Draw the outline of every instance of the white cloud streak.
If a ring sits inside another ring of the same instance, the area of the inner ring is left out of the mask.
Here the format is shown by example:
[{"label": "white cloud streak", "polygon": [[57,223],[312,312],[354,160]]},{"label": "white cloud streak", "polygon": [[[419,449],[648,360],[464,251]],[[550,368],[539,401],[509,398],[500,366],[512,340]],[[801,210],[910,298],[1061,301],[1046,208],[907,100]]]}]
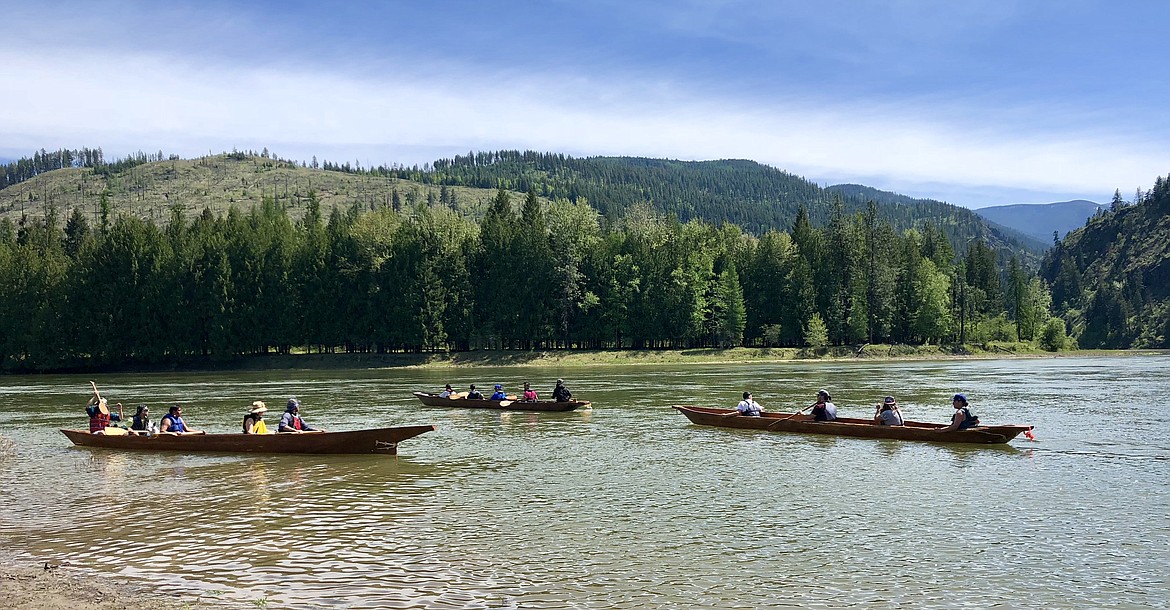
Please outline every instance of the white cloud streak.
[{"label": "white cloud streak", "polygon": [[[1167,170],[1168,152],[1086,132],[1068,133],[1009,131],[947,119],[965,115],[957,102],[950,110],[926,102],[893,107],[794,100],[703,99],[672,83],[599,82],[563,76],[526,75],[522,86],[495,77],[448,73],[442,77],[420,77],[425,71],[363,77],[315,71],[181,63],[145,56],[89,53],[83,65],[71,57],[0,52],[7,74],[0,86],[0,139],[19,156],[40,148],[102,146],[110,155],[159,149],[188,156],[213,151],[267,147],[281,156],[304,159],[317,155],[335,160],[362,159],[364,163],[423,163],[434,159],[433,152],[517,148],[585,155],[602,154],[698,159],[748,158],[808,177],[868,178],[871,185],[898,191],[898,183],[951,185],[952,193],[992,188],[1070,196],[1098,196],[1147,184]],[[1014,201],[955,201],[960,204],[981,205]]]}]

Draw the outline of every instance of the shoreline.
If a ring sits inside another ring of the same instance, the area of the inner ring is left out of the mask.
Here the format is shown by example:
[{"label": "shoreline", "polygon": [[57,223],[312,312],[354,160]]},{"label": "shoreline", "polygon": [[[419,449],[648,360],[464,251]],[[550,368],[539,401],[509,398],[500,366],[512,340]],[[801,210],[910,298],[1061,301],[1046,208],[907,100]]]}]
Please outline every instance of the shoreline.
[{"label": "shoreline", "polygon": [[1153,349],[1044,351],[1027,344],[995,343],[987,345],[867,345],[859,347],[799,348],[712,348],[640,350],[481,350],[464,352],[402,353],[381,354],[344,352],[328,353],[259,354],[218,361],[190,361],[160,365],[135,365],[95,367],[72,367],[34,371],[3,371],[7,375],[191,372],[429,368],[514,367],[524,366],[579,367],[615,365],[708,364],[933,361],[1088,357],[1121,357],[1151,355],[1170,355],[1170,350]]},{"label": "shoreline", "polygon": [[0,607],[18,610],[182,610],[197,606],[210,608],[215,607],[202,598],[179,599],[174,596],[156,593],[112,580],[99,580],[94,571],[62,563],[36,561],[20,561],[10,558],[0,558]]}]

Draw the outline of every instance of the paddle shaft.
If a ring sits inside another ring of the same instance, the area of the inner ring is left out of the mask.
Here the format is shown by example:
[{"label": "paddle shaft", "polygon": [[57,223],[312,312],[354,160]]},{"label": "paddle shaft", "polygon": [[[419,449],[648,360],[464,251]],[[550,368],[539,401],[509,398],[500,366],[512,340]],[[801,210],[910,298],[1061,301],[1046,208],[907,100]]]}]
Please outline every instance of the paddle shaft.
[{"label": "paddle shaft", "polygon": [[769,425],[769,429],[781,422],[790,420],[798,415],[800,415],[803,411],[816,405],[818,403],[814,403],[800,409],[796,412],[784,418],[779,419],[771,424]]}]

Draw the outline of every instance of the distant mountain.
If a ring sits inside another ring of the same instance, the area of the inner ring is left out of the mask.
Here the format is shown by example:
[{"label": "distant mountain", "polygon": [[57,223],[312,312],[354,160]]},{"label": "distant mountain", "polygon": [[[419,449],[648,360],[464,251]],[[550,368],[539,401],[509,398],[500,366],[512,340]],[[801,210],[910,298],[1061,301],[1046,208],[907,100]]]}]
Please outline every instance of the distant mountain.
[{"label": "distant mountain", "polygon": [[681,220],[699,219],[714,223],[731,222],[753,233],[790,229],[799,209],[804,206],[814,225],[827,225],[840,198],[844,212],[850,214],[864,211],[871,200],[877,205],[878,215],[899,231],[931,224],[945,233],[962,253],[973,239],[980,239],[994,249],[1018,254],[1026,261],[1035,260],[1048,244],[989,222],[969,209],[936,201],[904,198],[865,187],[849,190],[844,187],[823,188],[799,176],[750,160],[734,159],[691,161],[629,157],[597,157],[577,158],[555,153],[501,151],[470,154],[437,161],[423,170],[401,168],[390,173],[400,178],[436,184],[488,187],[502,185],[521,192],[533,187],[541,197],[575,199],[584,198],[607,217],[617,218],[631,205],[647,202],[662,213],[674,215]]},{"label": "distant mountain", "polygon": [[852,184],[841,184],[825,187],[826,192],[839,194],[849,200],[858,201],[873,201],[882,206],[912,210],[919,210],[918,214],[934,220],[940,210],[950,210],[949,215],[970,226],[971,221],[965,218],[968,213],[971,218],[990,222],[976,223],[982,226],[974,232],[948,231],[949,234],[960,239],[982,238],[995,248],[1021,249],[1036,253],[1043,252],[1051,243],[1051,235],[1039,239],[1014,227],[984,217],[969,209],[930,199],[919,199],[862,185]]},{"label": "distant mountain", "polygon": [[1074,200],[1063,202],[1044,204],[1019,204],[987,207],[974,210],[978,214],[991,221],[1017,230],[1051,244],[1054,231],[1062,238],[1073,230],[1083,227],[1088,219],[1092,217],[1105,206],[1086,200]]}]

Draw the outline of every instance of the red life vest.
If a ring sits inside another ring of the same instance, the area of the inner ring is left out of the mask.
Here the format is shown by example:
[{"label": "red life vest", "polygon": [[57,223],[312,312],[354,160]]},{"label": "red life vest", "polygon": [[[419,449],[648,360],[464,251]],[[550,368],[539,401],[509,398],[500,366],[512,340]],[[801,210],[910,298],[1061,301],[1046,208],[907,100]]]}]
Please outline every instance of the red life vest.
[{"label": "red life vest", "polygon": [[89,424],[91,433],[102,431],[110,425],[111,418],[109,414],[103,414],[99,411],[95,410],[95,414],[91,415]]}]

